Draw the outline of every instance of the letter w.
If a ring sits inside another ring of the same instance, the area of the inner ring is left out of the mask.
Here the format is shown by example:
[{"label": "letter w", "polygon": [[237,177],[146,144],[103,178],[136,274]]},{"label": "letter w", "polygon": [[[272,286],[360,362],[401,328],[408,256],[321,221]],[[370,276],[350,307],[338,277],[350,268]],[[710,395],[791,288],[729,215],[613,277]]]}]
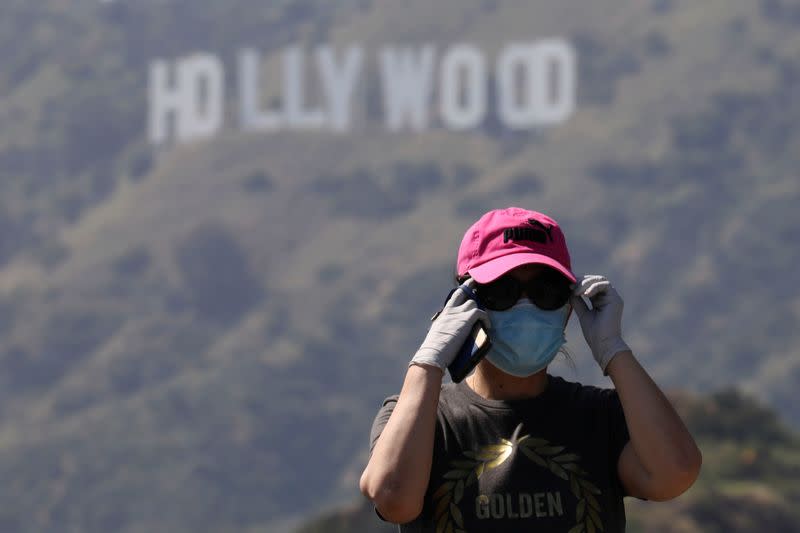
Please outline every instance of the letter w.
[{"label": "letter w", "polygon": [[428,107],[431,95],[435,51],[433,45],[426,45],[418,53],[413,49],[404,49],[386,48],[381,51],[381,66],[386,125],[389,130],[397,131],[403,128],[407,122],[410,129],[418,131],[426,130],[428,123]]}]

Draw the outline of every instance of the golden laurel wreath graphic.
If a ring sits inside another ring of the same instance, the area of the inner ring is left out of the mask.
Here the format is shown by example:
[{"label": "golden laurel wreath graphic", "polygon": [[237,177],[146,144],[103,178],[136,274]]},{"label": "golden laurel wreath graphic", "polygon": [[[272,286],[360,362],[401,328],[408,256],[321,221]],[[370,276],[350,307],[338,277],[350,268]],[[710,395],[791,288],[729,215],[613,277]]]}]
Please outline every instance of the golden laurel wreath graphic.
[{"label": "golden laurel wreath graphic", "polygon": [[596,496],[601,494],[601,490],[587,480],[588,473],[579,466],[580,455],[572,453],[564,453],[565,446],[555,446],[546,440],[525,435],[514,442],[501,438],[501,443],[483,446],[477,452],[465,451],[462,459],[449,462],[451,469],[443,475],[445,481],[433,495],[435,506],[434,516],[437,533],[465,533],[463,517],[458,505],[463,498],[465,489],[478,481],[485,471],[493,469],[504,463],[516,446],[528,458],[538,465],[564,480],[569,481],[571,491],[578,500],[576,511],[576,524],[568,533],[593,533],[604,530],[599,514],[601,508]]}]

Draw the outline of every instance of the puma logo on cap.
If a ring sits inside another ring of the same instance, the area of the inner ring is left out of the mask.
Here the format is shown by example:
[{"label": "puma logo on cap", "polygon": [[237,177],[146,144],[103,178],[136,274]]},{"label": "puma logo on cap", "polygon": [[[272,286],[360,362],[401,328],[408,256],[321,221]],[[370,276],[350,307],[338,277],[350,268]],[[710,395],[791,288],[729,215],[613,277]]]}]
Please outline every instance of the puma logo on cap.
[{"label": "puma logo on cap", "polygon": [[548,242],[552,242],[552,226],[547,226],[534,219],[528,219],[528,223],[534,228],[524,227],[505,228],[504,233],[504,244],[511,240],[516,241],[531,241],[543,244],[547,244]]}]

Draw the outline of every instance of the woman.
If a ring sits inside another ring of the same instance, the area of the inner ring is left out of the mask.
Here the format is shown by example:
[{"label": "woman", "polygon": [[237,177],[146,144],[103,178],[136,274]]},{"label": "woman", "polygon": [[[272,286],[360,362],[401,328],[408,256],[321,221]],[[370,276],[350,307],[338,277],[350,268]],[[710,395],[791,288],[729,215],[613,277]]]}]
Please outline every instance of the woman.
[{"label": "woman", "polygon": [[[556,221],[543,214],[514,207],[486,213],[465,234],[458,253],[457,270],[459,281],[471,288],[484,308],[480,309],[467,290],[456,290],[433,322],[427,336],[410,363],[400,395],[386,399],[373,425],[371,457],[359,483],[362,492],[373,501],[381,518],[401,525],[400,531],[492,531],[616,532],[625,530],[624,496],[660,501],[676,497],[691,487],[699,472],[702,458],[695,442],[665,396],[640,365],[621,336],[622,299],[603,276],[574,277],[564,236]],[[570,382],[547,374],[547,367],[565,342],[564,331],[573,309],[578,316],[585,339],[603,373],[611,378],[616,389],[602,389]],[[477,320],[489,331],[493,346],[471,375],[460,383],[442,385],[444,373]]]}]

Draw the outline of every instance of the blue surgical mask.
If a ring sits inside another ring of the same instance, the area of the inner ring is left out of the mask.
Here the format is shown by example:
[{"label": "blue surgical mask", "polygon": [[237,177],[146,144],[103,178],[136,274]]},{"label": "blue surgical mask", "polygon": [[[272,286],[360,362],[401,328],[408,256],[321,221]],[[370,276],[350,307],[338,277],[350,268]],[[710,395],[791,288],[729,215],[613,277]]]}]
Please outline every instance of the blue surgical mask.
[{"label": "blue surgical mask", "polygon": [[485,357],[495,366],[506,373],[520,377],[527,377],[547,367],[555,357],[558,351],[565,342],[564,330],[569,314],[569,304],[552,311],[541,310],[525,298],[504,312],[487,310],[492,325],[490,336],[493,345]]}]

